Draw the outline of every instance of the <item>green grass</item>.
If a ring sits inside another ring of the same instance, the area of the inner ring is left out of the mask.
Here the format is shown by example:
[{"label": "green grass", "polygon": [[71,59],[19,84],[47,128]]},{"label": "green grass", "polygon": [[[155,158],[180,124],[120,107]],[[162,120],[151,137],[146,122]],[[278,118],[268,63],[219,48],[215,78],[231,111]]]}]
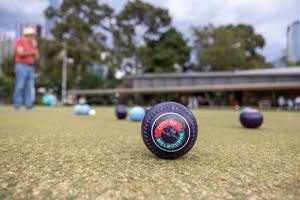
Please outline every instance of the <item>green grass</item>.
[{"label": "green grass", "polygon": [[197,142],[193,149],[185,156],[176,160],[164,160],[156,158],[147,150],[142,141],[140,133],[140,123],[116,120],[113,108],[106,108],[98,107],[96,116],[88,117],[81,117],[73,115],[71,108],[52,108],[38,107],[35,112],[13,112],[11,107],[0,107],[0,199],[94,199],[98,198],[103,199],[300,199],[300,113],[278,112],[274,111],[264,112],[265,121],[262,127],[256,130],[245,129],[241,127],[238,120],[239,112],[231,110],[193,110],[199,124],[199,133]]}]

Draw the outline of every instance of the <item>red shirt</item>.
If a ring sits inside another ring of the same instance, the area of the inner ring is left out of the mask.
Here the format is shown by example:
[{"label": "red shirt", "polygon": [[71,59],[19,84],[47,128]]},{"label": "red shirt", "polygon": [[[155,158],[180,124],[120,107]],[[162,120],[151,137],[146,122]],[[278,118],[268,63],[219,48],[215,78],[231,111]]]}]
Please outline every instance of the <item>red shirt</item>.
[{"label": "red shirt", "polygon": [[16,51],[17,47],[23,47],[24,51],[27,52],[31,52],[35,49],[33,44],[26,38],[24,37],[20,37],[22,38],[17,39],[15,43],[15,62],[27,64],[34,64],[35,60],[35,55],[19,56]]}]

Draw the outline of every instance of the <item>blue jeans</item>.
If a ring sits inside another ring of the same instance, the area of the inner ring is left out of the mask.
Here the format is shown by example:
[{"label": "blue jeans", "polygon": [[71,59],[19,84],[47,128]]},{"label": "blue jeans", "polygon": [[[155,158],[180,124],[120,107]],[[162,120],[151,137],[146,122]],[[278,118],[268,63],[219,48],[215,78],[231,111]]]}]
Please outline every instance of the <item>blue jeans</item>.
[{"label": "blue jeans", "polygon": [[23,103],[27,109],[32,109],[35,96],[34,89],[34,70],[33,66],[30,66],[26,64],[20,63],[16,63],[15,66],[15,81],[14,100],[13,104],[15,109],[19,109]]}]

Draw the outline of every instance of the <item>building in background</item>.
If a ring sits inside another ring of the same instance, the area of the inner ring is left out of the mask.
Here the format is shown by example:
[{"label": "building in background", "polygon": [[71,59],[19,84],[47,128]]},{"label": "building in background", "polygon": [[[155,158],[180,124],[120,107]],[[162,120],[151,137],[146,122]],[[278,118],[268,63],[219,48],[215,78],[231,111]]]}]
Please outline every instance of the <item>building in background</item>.
[{"label": "building in background", "polygon": [[69,90],[68,94],[75,100],[79,96],[87,96],[91,97],[100,96],[114,96],[120,101],[129,105],[138,103],[142,105],[153,105],[162,101],[176,101],[186,105],[191,104],[195,107],[198,105],[205,106],[209,105],[214,106],[258,106],[262,108],[268,108],[272,106],[277,106],[277,101],[278,97],[282,96],[287,99],[293,99],[300,94],[300,67],[296,66],[281,68],[273,68],[229,71],[207,72],[179,73],[162,73],[156,74],[146,73],[138,75],[128,75],[123,77],[121,87],[111,89],[105,89]]},{"label": "building in background", "polygon": [[300,60],[300,21],[296,21],[289,26],[288,25],[287,32],[287,58],[289,62],[295,63]]},{"label": "building in background", "polygon": [[[52,39],[52,35],[51,30],[53,29],[54,25],[54,20],[53,18],[51,19],[46,19],[46,28],[45,35],[47,39]],[[49,6],[50,6],[55,9],[59,8],[60,4],[60,0],[49,0]]]}]

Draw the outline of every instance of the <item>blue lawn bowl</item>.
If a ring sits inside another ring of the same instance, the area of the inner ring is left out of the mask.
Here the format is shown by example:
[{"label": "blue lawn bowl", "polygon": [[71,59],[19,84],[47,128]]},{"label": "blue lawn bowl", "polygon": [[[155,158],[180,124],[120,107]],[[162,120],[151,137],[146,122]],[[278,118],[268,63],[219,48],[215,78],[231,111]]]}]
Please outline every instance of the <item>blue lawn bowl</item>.
[{"label": "blue lawn bowl", "polygon": [[136,107],[131,108],[128,114],[129,118],[133,121],[138,122],[143,120],[141,119],[143,119],[146,112],[144,108],[139,106],[134,106]]},{"label": "blue lawn bowl", "polygon": [[49,95],[47,95],[47,94],[43,96],[42,99],[42,104],[45,105],[50,106],[48,105],[53,105],[54,104],[54,100],[53,96]]},{"label": "blue lawn bowl", "polygon": [[89,105],[85,104],[81,105],[81,114],[84,115],[89,115],[89,113],[90,109],[91,109]]},{"label": "blue lawn bowl", "polygon": [[74,114],[79,115],[81,115],[81,109],[82,105],[78,104],[76,104],[73,108],[73,110]]},{"label": "blue lawn bowl", "polygon": [[73,109],[74,114],[79,115],[89,115],[89,113],[90,109],[91,109],[89,105],[85,104],[78,104],[74,106]]}]

